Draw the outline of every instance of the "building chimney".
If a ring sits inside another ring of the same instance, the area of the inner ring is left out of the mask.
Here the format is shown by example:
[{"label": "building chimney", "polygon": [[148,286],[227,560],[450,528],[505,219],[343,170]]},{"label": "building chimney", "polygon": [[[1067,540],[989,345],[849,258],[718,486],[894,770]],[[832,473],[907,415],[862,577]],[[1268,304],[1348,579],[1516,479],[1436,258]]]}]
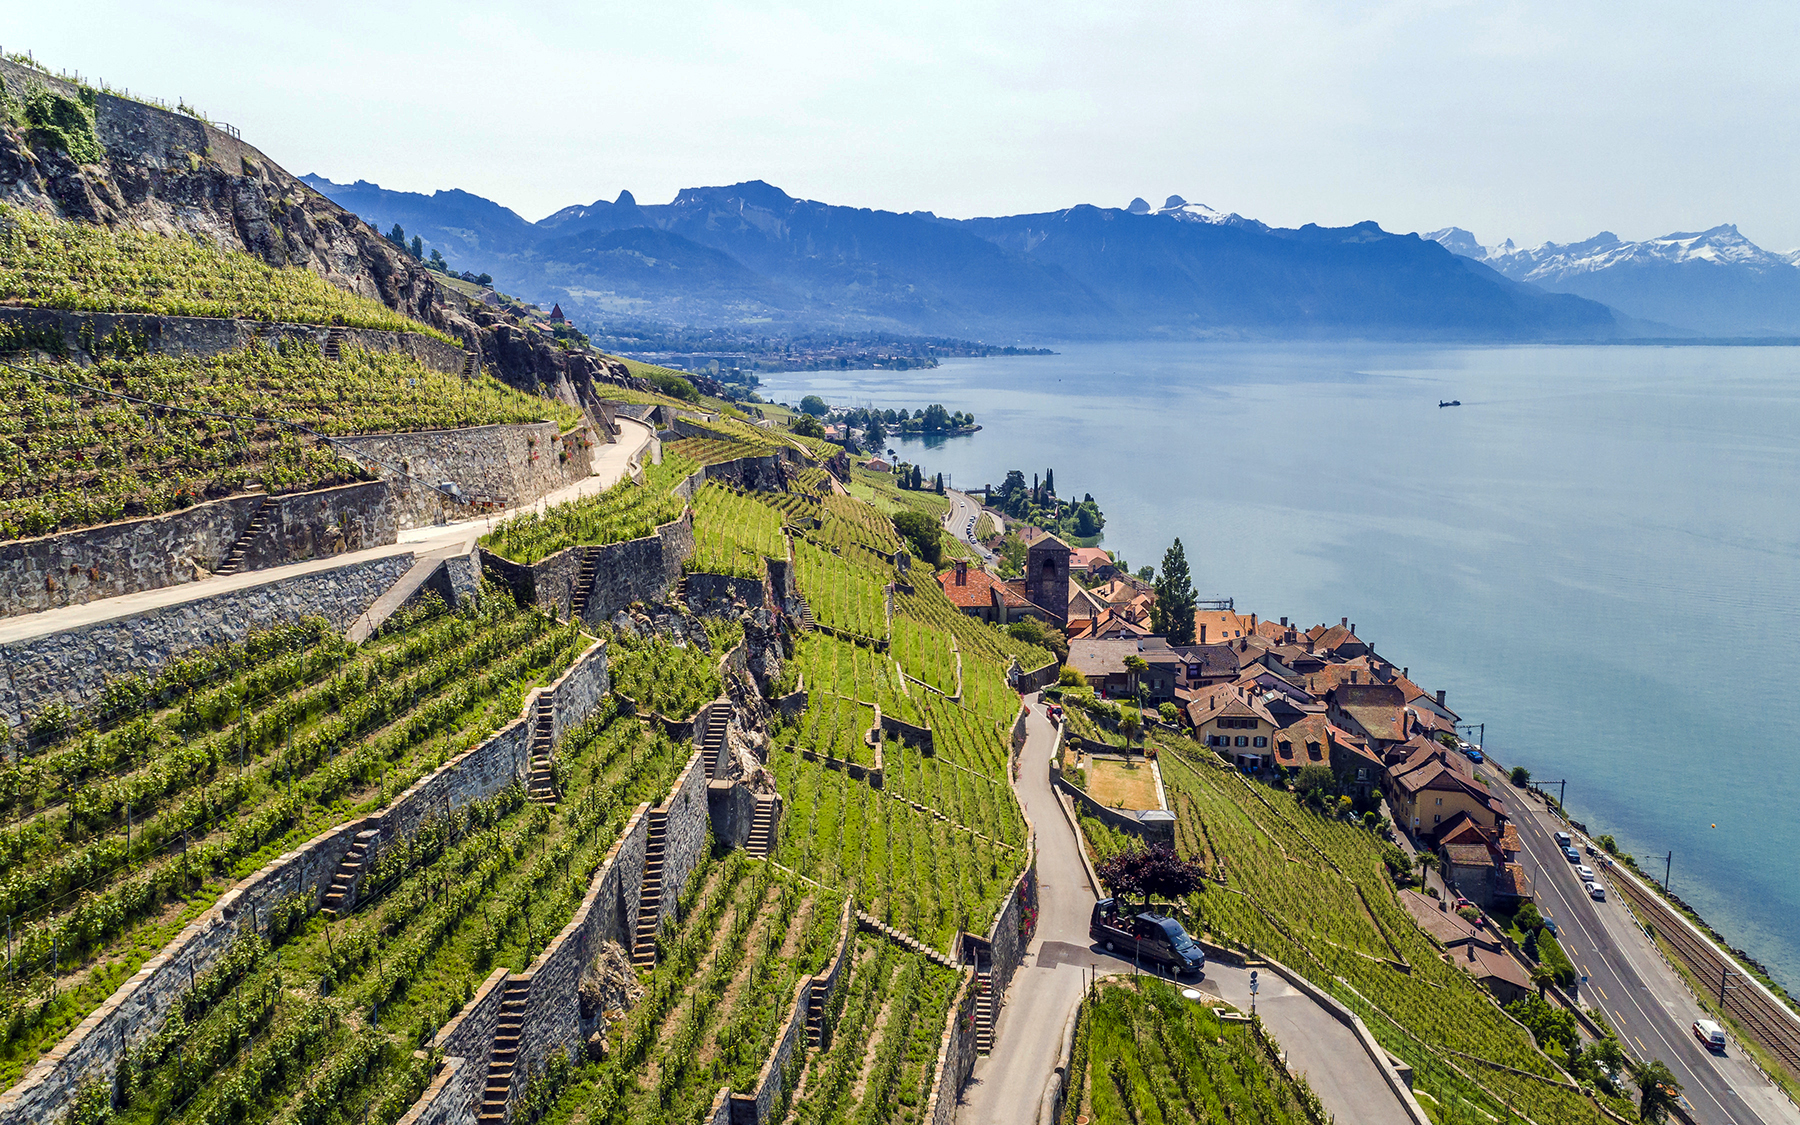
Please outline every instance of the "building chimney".
[{"label": "building chimney", "polygon": [[1403,665],[1402,672],[1402,678],[1409,678],[1409,668],[1404,666]]},{"label": "building chimney", "polygon": [[1280,618],[1280,625],[1285,629],[1288,625],[1288,619],[1285,615]]},{"label": "building chimney", "polygon": [[1251,632],[1253,633],[1256,631],[1258,620],[1257,614],[1253,612],[1250,616]]},{"label": "building chimney", "polygon": [[1444,706],[1445,702],[1445,689],[1438,689],[1436,693],[1436,700],[1439,706]]},{"label": "building chimney", "polygon": [[1356,625],[1353,623],[1349,626],[1351,634],[1355,634],[1356,630]]},{"label": "building chimney", "polygon": [[1340,622],[1341,627],[1349,628],[1349,623],[1346,615],[1345,617],[1341,617]]},{"label": "building chimney", "polygon": [[1315,643],[1313,639],[1309,637],[1306,643],[1306,652],[1312,654],[1315,649]]},{"label": "building chimney", "polygon": [[955,561],[955,585],[960,586],[966,586],[968,569],[966,560],[960,559]]}]

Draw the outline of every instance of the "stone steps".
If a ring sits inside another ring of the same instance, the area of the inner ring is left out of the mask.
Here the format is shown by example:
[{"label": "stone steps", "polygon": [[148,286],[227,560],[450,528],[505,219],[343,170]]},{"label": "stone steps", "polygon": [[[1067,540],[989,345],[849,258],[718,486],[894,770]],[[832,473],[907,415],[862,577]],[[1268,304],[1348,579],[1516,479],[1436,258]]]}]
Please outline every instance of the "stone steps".
[{"label": "stone steps", "polygon": [[649,819],[645,866],[640,893],[640,905],[635,925],[632,958],[635,967],[655,967],[656,939],[660,921],[665,851],[667,814],[651,810]]},{"label": "stone steps", "polygon": [[571,600],[570,621],[579,621],[583,619],[595,584],[597,569],[597,554],[591,550],[584,550],[581,564],[577,577],[576,588]]},{"label": "stone steps", "polygon": [[260,501],[243,533],[236,539],[215,573],[221,576],[231,575],[239,572],[242,568],[244,558],[250,545],[266,530],[268,525],[267,497]]},{"label": "stone steps", "polygon": [[359,833],[334,872],[332,881],[321,902],[321,911],[335,918],[348,913],[355,904],[350,895],[351,885],[368,859],[379,836],[377,830],[367,830]]},{"label": "stone steps", "polygon": [[342,326],[334,326],[329,329],[326,340],[323,346],[323,355],[326,360],[333,362],[342,362],[342,345],[347,336],[347,330]]},{"label": "stone steps", "polygon": [[752,820],[751,829],[745,844],[745,850],[753,856],[768,857],[772,850],[774,836],[776,800],[771,794],[757,794],[756,799],[756,809]]},{"label": "stone steps", "polygon": [[504,987],[481,1105],[476,1120],[491,1125],[499,1125],[504,1121],[518,1059],[518,1050],[530,985],[529,981],[508,979]]},{"label": "stone steps", "polygon": [[994,1039],[995,1007],[992,991],[992,972],[985,965],[977,969],[975,980],[976,997],[974,1014],[976,1049],[979,1055],[991,1054]]},{"label": "stone steps", "polygon": [[554,718],[549,692],[539,696],[537,706],[537,719],[530,752],[530,771],[528,777],[528,799],[535,803],[555,804],[557,799],[552,768]]}]

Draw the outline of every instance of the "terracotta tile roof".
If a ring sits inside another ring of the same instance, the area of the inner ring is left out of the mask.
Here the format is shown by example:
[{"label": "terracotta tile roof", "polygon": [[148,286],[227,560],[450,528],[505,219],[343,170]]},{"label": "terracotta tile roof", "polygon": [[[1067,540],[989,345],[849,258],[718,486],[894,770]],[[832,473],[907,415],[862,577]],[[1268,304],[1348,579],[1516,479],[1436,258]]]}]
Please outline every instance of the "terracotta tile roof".
[{"label": "terracotta tile roof", "polygon": [[1202,626],[1206,627],[1208,643],[1239,639],[1253,632],[1250,614],[1241,614],[1230,611],[1200,610],[1195,612],[1196,638],[1200,635],[1199,631]]},{"label": "terracotta tile roof", "polygon": [[1521,850],[1520,838],[1515,826],[1509,822],[1502,826],[1498,847],[1502,854],[1509,860],[1516,856]]},{"label": "terracotta tile roof", "polygon": [[1522,866],[1516,863],[1508,862],[1498,869],[1495,874],[1495,893],[1521,898],[1530,898],[1529,884]]},{"label": "terracotta tile roof", "polygon": [[1407,735],[1402,706],[1403,698],[1399,690],[1388,685],[1346,684],[1333,688],[1328,697],[1333,706],[1347,715],[1371,737],[1396,742],[1406,741]]},{"label": "terracotta tile roof", "polygon": [[1520,989],[1531,989],[1533,985],[1527,972],[1507,954],[1470,942],[1453,959],[1479,981],[1500,980]]},{"label": "terracotta tile roof", "polygon": [[962,608],[990,608],[994,605],[992,590],[1002,584],[986,572],[972,567],[967,570],[965,584],[956,584],[956,572],[954,568],[940,573],[937,578],[952,603]]},{"label": "terracotta tile roof", "polygon": [[1095,565],[1104,565],[1112,562],[1111,556],[1105,549],[1096,547],[1072,548],[1070,562],[1071,570],[1086,570]]},{"label": "terracotta tile roof", "polygon": [[1216,717],[1254,717],[1268,723],[1272,729],[1276,724],[1264,706],[1256,698],[1245,699],[1233,684],[1219,684],[1194,692],[1187,709],[1190,721],[1197,727]]},{"label": "terracotta tile roof", "polygon": [[1451,910],[1440,909],[1439,900],[1413,890],[1402,890],[1397,893],[1398,899],[1422,930],[1446,947],[1469,942],[1475,935],[1475,927]]},{"label": "terracotta tile roof", "polygon": [[1443,852],[1452,865],[1467,867],[1487,867],[1493,865],[1493,856],[1484,844],[1455,844],[1442,846]]}]

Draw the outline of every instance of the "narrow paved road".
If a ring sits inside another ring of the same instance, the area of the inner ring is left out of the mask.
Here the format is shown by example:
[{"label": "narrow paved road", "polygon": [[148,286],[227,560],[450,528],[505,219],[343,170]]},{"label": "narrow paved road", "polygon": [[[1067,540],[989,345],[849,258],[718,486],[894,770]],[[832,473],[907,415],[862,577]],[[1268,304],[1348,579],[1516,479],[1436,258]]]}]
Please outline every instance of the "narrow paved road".
[{"label": "narrow paved road", "polygon": [[944,521],[944,527],[952,536],[968,544],[984,564],[991,564],[996,557],[977,541],[971,529],[970,521],[974,520],[978,526],[982,507],[967,494],[953,490],[947,490],[946,494],[951,502],[951,508]]},{"label": "narrow paved road", "polygon": [[[1500,795],[1520,835],[1525,866],[1540,910],[1558,924],[1560,944],[1588,983],[1580,986],[1579,1003],[1600,1009],[1634,1055],[1665,1061],[1681,1084],[1691,1115],[1702,1125],[1797,1125],[1800,1112],[1735,1046],[1719,1057],[1703,1049],[1691,1035],[1691,1023],[1704,1015],[1686,985],[1662,959],[1615,890],[1606,903],[1593,902],[1551,835],[1565,827],[1503,778],[1497,769],[1486,772],[1490,790]],[[1594,866],[1600,860],[1583,855],[1583,862]]]},{"label": "narrow paved road", "polygon": [[[407,529],[399,533],[396,543],[361,551],[226,576],[212,576],[192,582],[7,618],[0,622],[0,644],[14,643],[80,626],[115,619],[349,564],[412,552],[421,559],[468,553],[475,541],[503,517],[497,516]],[[653,428],[621,416],[622,433],[615,443],[598,447],[592,475],[548,494],[530,507],[533,511],[603,491],[622,478],[630,461],[643,451],[658,452]]]},{"label": "narrow paved road", "polygon": [[[960,1125],[1036,1125],[1046,1083],[1057,1062],[1067,1019],[1081,999],[1086,969],[1104,974],[1133,972],[1132,964],[1090,943],[1086,927],[1097,895],[1089,884],[1076,839],[1048,779],[1048,762],[1054,747],[1055,729],[1045,716],[1041,696],[1032,695],[1020,779],[1014,788],[1037,832],[1040,909],[1038,929],[1010,988],[997,1025],[994,1053],[978,1060],[957,1116]],[[1341,1125],[1410,1125],[1410,1119],[1353,1033],[1312,1001],[1269,972],[1263,972],[1256,1004],[1259,1015]],[[1248,971],[1210,964],[1198,988],[1247,1010],[1250,1004]]]}]

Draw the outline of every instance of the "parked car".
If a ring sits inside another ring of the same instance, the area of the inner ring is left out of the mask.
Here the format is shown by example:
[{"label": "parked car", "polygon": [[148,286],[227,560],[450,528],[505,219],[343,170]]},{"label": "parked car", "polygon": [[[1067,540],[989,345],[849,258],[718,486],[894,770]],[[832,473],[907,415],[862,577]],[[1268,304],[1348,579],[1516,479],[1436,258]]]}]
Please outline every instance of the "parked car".
[{"label": "parked car", "polygon": [[1468,759],[1473,763],[1480,764],[1485,760],[1481,750],[1476,748],[1470,747],[1463,751]]},{"label": "parked car", "polygon": [[1593,901],[1606,902],[1606,892],[1604,887],[1596,881],[1589,879],[1584,884],[1588,894]]},{"label": "parked car", "polygon": [[1175,976],[1192,972],[1204,976],[1205,954],[1175,919],[1147,912],[1128,917],[1119,914],[1120,905],[1116,899],[1106,898],[1096,903],[1091,914],[1090,937],[1110,951],[1130,952],[1140,959],[1167,966]]},{"label": "parked car", "polygon": [[1591,857],[1597,857],[1600,853],[1594,844],[1588,842],[1584,849],[1585,854]]},{"label": "parked car", "polygon": [[1576,869],[1578,875],[1584,883],[1592,883],[1596,878],[1595,873],[1592,868],[1584,864],[1579,864]]},{"label": "parked car", "polygon": [[1580,853],[1573,846],[1564,846],[1562,850],[1565,857],[1569,862],[1579,864],[1581,857]]},{"label": "parked car", "polygon": [[1569,832],[1563,831],[1558,831],[1554,833],[1554,840],[1559,848],[1568,849],[1572,844],[1572,838]]},{"label": "parked car", "polygon": [[1722,1053],[1726,1047],[1726,1037],[1723,1028],[1717,1023],[1709,1019],[1700,1019],[1693,1022],[1692,1029],[1695,1037],[1710,1050]]}]

